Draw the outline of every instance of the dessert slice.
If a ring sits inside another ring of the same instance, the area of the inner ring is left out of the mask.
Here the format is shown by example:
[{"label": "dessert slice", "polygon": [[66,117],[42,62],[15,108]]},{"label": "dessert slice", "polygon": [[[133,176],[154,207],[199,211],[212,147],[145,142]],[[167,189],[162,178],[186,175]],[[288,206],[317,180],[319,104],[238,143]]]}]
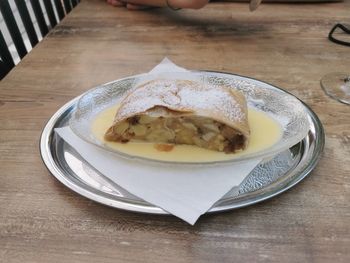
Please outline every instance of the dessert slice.
[{"label": "dessert slice", "polygon": [[232,153],[243,149],[247,146],[250,133],[247,118],[247,106],[244,96],[238,91],[222,86],[205,86],[195,81],[179,80],[165,80],[159,79],[147,83],[137,88],[126,96],[117,111],[113,125],[105,133],[105,140],[126,143],[130,141],[144,141],[156,143],[195,145],[207,149]]}]

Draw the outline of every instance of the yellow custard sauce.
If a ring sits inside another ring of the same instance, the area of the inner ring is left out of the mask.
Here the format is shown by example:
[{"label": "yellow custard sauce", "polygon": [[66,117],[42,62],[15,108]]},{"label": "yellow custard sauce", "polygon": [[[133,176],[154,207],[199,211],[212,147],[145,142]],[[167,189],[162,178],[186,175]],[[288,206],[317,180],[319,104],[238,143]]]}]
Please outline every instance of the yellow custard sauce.
[{"label": "yellow custard sauce", "polygon": [[282,129],[279,123],[265,113],[249,108],[248,111],[248,121],[250,126],[251,132],[250,140],[247,149],[233,154],[227,154],[223,152],[219,152],[205,149],[196,146],[188,145],[177,145],[169,152],[160,151],[155,148],[155,144],[144,142],[129,142],[125,144],[114,142],[104,141],[104,135],[107,130],[112,124],[118,105],[105,110],[98,114],[92,124],[92,132],[95,137],[105,145],[108,147],[129,155],[164,161],[185,162],[210,162],[230,160],[240,155],[260,151],[268,148],[276,143],[280,140],[282,133]]}]

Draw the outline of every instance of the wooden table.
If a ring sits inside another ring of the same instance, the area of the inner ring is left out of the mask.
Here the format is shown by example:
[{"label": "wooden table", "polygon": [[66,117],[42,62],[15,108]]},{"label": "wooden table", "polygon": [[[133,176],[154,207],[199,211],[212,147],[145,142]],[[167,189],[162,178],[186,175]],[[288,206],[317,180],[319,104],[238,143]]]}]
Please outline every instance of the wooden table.
[{"label": "wooden table", "polygon": [[[173,12],[164,8],[141,12],[132,12],[108,6],[103,1],[85,0],[32,51],[0,84],[0,262],[235,262],[350,262],[350,107],[327,97],[320,88],[319,81],[324,74],[334,71],[350,71],[350,48],[330,43],[325,36],[337,21],[349,22],[350,2],[306,5],[264,4],[254,13],[249,13],[247,4],[227,3],[210,4],[202,10]],[[42,128],[53,113],[66,102],[90,88],[115,79],[149,70],[166,56],[182,66],[192,69],[205,69],[232,72],[257,78],[284,88],[302,99],[317,113],[324,125],[326,133],[326,147],[320,163],[310,176],[297,186],[276,198],[244,209],[202,217],[193,227],[172,216],[143,215],[109,208],[82,197],[68,189],[51,176],[41,161],[38,144]]]}]

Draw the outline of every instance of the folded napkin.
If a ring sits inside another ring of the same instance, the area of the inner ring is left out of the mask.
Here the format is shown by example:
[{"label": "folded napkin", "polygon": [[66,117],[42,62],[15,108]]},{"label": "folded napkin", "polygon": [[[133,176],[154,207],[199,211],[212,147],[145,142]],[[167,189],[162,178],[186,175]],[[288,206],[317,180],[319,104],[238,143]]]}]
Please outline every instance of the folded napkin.
[{"label": "folded napkin", "polygon": [[[208,211],[215,203],[228,192],[239,185],[261,160],[253,160],[236,164],[193,166],[167,165],[143,162],[136,160],[129,160],[90,144],[81,139],[68,127],[54,129],[56,133],[72,147],[91,165],[98,171],[111,180],[132,194],[180,218],[193,225],[201,215]],[[187,70],[174,65],[169,59],[165,59],[149,73],[153,74],[167,72],[183,72]]]}]

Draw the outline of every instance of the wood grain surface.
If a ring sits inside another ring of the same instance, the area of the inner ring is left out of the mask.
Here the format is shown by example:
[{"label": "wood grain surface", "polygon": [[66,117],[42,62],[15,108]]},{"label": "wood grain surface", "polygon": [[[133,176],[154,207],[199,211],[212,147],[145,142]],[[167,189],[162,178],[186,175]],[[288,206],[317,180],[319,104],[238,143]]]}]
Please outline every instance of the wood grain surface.
[{"label": "wood grain surface", "polygon": [[[108,6],[101,0],[85,0],[66,17],[0,84],[0,262],[223,262],[350,262],[350,106],[338,102],[326,96],[320,88],[319,81],[324,74],[335,71],[350,71],[350,48],[330,43],[326,37],[335,22],[349,22],[350,2],[300,5],[264,4],[254,13],[248,12],[248,5],[243,3],[213,3],[198,11],[157,9],[141,12],[134,12]],[[292,189],[273,199],[250,207],[229,212],[203,216],[193,227],[172,216],[143,215],[105,207],[80,196],[65,187],[49,174],[40,157],[38,145],[41,131],[49,117],[65,103],[95,85],[149,70],[166,56],[186,68],[226,71],[261,79],[290,91],[310,106],[320,117],[326,132],[326,146],[321,161],[309,177]]]}]

